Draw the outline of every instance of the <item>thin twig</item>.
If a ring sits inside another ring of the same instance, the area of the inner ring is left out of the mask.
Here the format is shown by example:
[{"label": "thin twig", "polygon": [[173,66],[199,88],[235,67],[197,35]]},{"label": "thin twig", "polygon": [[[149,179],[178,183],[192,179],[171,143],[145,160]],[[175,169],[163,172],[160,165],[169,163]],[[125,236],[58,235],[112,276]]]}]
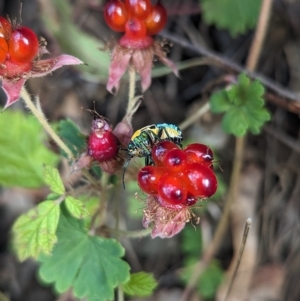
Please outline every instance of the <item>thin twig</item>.
[{"label": "thin twig", "polygon": [[187,128],[191,125],[193,124],[202,117],[205,113],[209,111],[210,107],[209,103],[207,101],[203,106],[187,119],[179,125],[179,128],[183,130]]},{"label": "thin twig", "polygon": [[67,146],[55,132],[51,127],[42,111],[37,108],[32,101],[30,96],[25,88],[23,87],[21,92],[21,96],[23,99],[26,105],[38,120],[45,130],[53,140],[67,155],[69,159],[70,160],[74,159],[74,157],[71,151]]},{"label": "thin twig", "polygon": [[231,279],[229,287],[224,301],[226,301],[228,298],[230,293],[235,279],[237,274],[238,268],[239,268],[242,257],[246,243],[248,237],[249,229],[250,231],[252,221],[251,218],[248,218],[245,225],[243,236],[238,256],[237,261],[233,275]]},{"label": "thin twig", "polygon": [[239,73],[246,73],[250,78],[259,80],[266,88],[274,92],[281,97],[286,99],[289,101],[300,103],[300,98],[299,94],[287,89],[286,89],[279,84],[257,72],[252,72],[248,70],[243,66],[224,56],[204,47],[197,45],[198,46],[193,45],[187,40],[183,38],[167,32],[163,32],[161,35],[165,38],[177,44],[198,54],[200,54],[208,58],[221,68],[225,68],[232,72]]}]

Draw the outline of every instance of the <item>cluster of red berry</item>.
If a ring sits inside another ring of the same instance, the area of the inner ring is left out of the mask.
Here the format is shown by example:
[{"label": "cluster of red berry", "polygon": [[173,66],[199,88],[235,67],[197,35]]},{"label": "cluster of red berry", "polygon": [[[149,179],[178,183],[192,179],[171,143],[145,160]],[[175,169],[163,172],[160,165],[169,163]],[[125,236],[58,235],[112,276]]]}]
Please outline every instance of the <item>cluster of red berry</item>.
[{"label": "cluster of red berry", "polygon": [[165,25],[167,20],[167,14],[165,8],[159,3],[152,5],[150,0],[110,0],[104,8],[104,15],[106,22],[111,29],[118,32],[125,32],[125,38],[136,40],[143,39],[149,36],[155,35],[161,31]]},{"label": "cluster of red berry", "polygon": [[31,63],[30,62],[37,56],[39,48],[39,42],[37,37],[35,33],[30,29],[26,27],[20,27],[13,29],[11,24],[8,20],[3,17],[0,17],[0,64],[2,64],[6,61],[19,65]]},{"label": "cluster of red berry", "polygon": [[184,150],[180,149],[175,143],[168,141],[161,141],[152,148],[151,155],[154,165],[143,167],[138,174],[138,183],[140,187],[145,193],[156,196],[158,201],[162,206],[174,209],[178,209],[189,206],[194,205],[199,198],[207,198],[211,196],[216,192],[217,186],[217,180],[213,170],[213,151],[207,146],[202,144],[196,143],[188,145]]}]

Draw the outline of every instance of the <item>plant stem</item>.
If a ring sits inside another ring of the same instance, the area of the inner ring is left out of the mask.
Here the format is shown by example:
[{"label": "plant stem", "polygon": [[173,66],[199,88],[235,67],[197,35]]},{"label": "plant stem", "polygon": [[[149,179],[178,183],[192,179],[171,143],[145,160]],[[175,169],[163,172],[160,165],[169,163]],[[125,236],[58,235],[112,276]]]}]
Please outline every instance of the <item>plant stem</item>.
[{"label": "plant stem", "polygon": [[259,18],[255,33],[247,60],[246,65],[247,70],[251,72],[255,70],[258,62],[261,51],[265,38],[268,26],[271,10],[273,0],[263,0],[261,7]]},{"label": "plant stem", "polygon": [[23,99],[26,105],[31,111],[33,114],[38,120],[45,130],[53,140],[67,155],[69,159],[69,160],[74,159],[74,157],[71,151],[67,146],[55,132],[48,123],[46,118],[42,111],[37,109],[37,108],[32,101],[30,96],[25,88],[23,87],[21,92],[21,96]]}]

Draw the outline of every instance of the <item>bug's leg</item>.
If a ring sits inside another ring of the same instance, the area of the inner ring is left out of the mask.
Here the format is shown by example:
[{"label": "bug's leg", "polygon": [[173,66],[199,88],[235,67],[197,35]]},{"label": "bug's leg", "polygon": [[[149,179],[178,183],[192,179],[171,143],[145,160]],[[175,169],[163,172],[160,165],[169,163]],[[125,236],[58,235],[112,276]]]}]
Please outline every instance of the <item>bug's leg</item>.
[{"label": "bug's leg", "polygon": [[130,157],[126,162],[123,167],[123,173],[122,178],[123,188],[125,191],[125,183],[124,179],[125,177],[125,173],[131,159]]}]

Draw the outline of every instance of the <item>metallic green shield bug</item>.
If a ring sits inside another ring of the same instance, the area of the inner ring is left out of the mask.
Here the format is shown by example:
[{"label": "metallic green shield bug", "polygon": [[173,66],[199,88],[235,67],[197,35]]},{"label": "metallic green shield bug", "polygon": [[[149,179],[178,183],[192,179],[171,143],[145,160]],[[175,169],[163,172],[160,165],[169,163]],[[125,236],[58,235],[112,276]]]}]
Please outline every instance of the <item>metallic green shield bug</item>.
[{"label": "metallic green shield bug", "polygon": [[130,161],[134,157],[145,157],[145,165],[149,165],[152,164],[151,154],[151,150],[153,146],[157,143],[161,141],[167,140],[172,142],[180,146],[183,139],[182,135],[182,131],[177,126],[172,124],[163,123],[161,124],[155,124],[144,127],[138,130],[134,133],[128,146],[128,153],[129,157],[128,161],[124,164],[123,181],[124,184],[124,177],[125,171]]}]

